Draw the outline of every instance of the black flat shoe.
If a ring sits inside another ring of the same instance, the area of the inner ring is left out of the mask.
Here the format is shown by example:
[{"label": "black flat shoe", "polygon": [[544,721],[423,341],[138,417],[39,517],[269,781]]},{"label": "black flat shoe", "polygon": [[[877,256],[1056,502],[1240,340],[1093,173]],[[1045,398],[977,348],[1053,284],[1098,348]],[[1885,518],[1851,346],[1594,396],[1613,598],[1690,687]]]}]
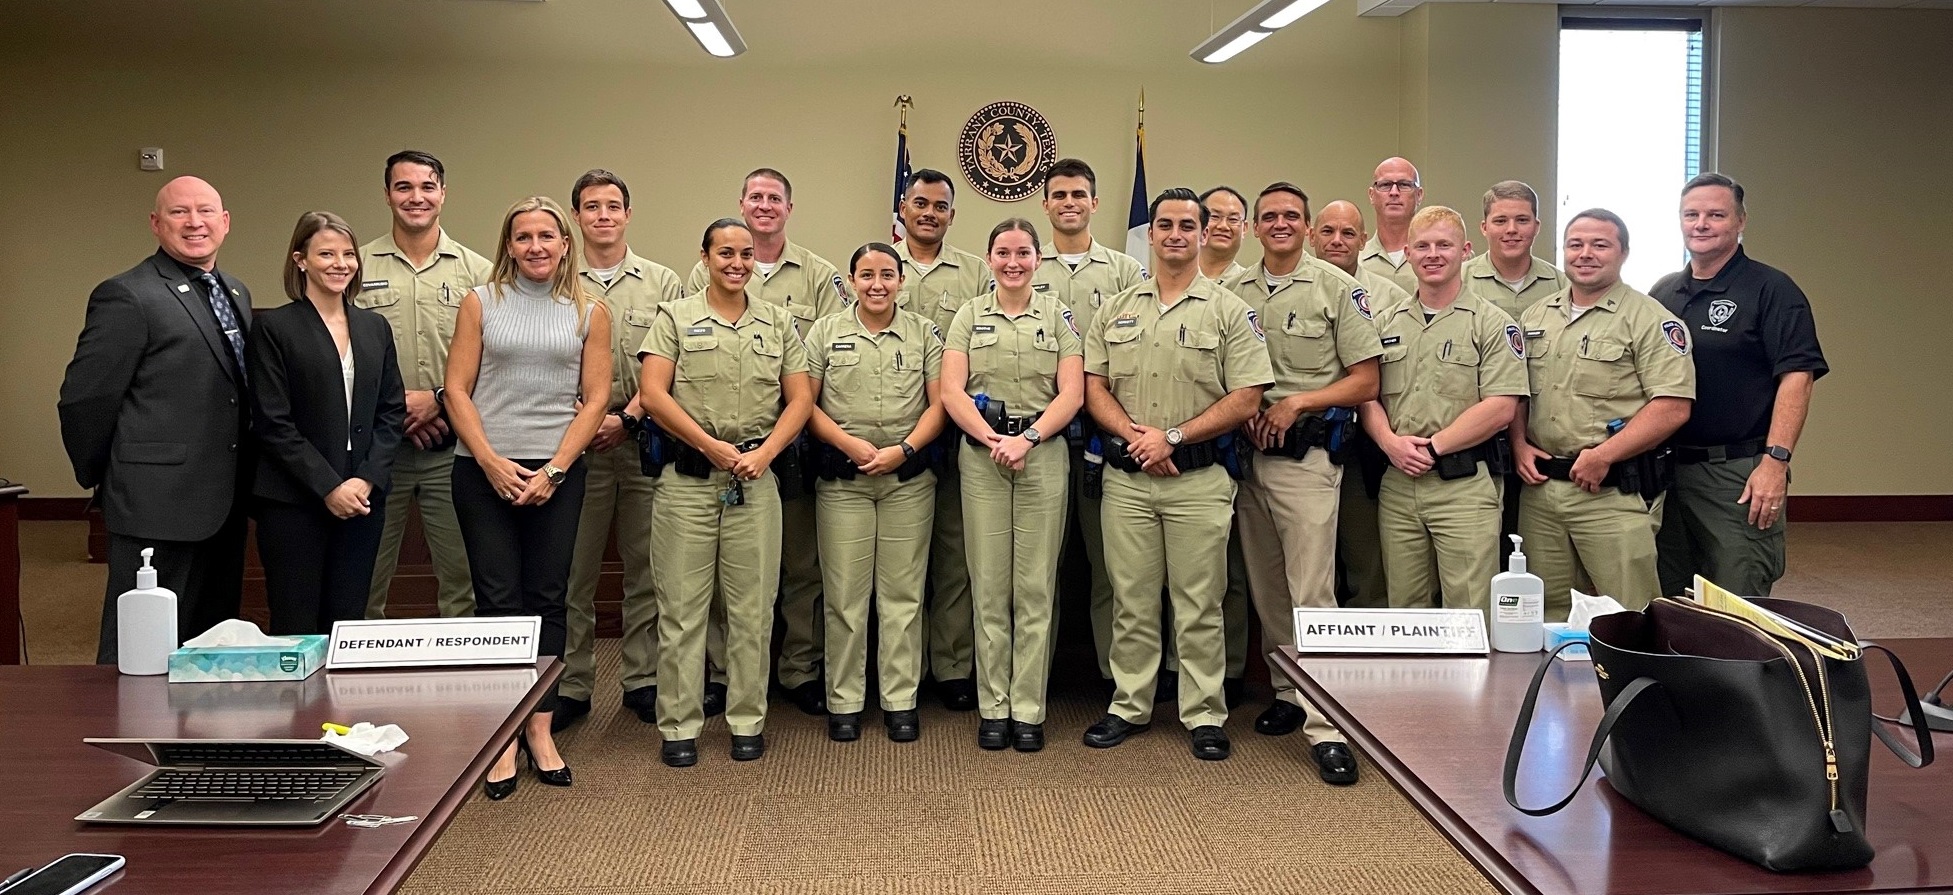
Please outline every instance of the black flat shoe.
[{"label": "black flat shoe", "polygon": [[559,697],[557,707],[551,718],[551,733],[561,732],[588,715],[591,709],[591,700],[566,697]]},{"label": "black flat shoe", "polygon": [[656,712],[657,692],[656,684],[625,691],[622,698],[622,704],[624,708],[635,713],[640,721],[647,724],[657,724]]},{"label": "black flat shoe", "polygon": [[830,740],[838,742],[850,742],[860,739],[860,713],[837,713],[828,715],[828,735]]},{"label": "black flat shoe", "polygon": [[1334,785],[1350,785],[1358,781],[1358,766],[1353,754],[1344,742],[1324,742],[1313,746],[1313,753],[1318,766],[1320,778],[1326,783]]},{"label": "black flat shoe", "polygon": [[540,768],[537,763],[534,754],[530,753],[527,758],[529,767],[539,780],[546,785],[561,787],[568,787],[572,785],[572,772],[568,765],[552,770],[545,770]]},{"label": "black flat shoe", "polygon": [[807,714],[817,716],[827,713],[824,685],[819,680],[811,680],[791,688],[783,688],[784,694],[798,709]]},{"label": "black flat shoe", "polygon": [[1002,719],[981,719],[979,725],[977,735],[977,743],[983,750],[996,751],[1005,749],[1008,745],[1010,721]]},{"label": "black flat shoe", "polygon": [[1042,724],[1034,724],[1019,722],[1015,724],[1012,736],[1014,749],[1019,752],[1034,752],[1041,751],[1045,746],[1044,734]]},{"label": "black flat shoe", "polygon": [[1277,700],[1266,710],[1257,717],[1254,723],[1255,732],[1269,736],[1283,736],[1294,732],[1308,716],[1305,710],[1288,702]]},{"label": "black flat shoe", "polygon": [[919,715],[916,710],[912,710],[884,712],[884,721],[889,739],[894,742],[912,742],[919,739]]},{"label": "black flat shoe", "polygon": [[1150,724],[1136,724],[1109,713],[1089,727],[1083,736],[1084,745],[1095,748],[1110,748],[1120,745],[1131,735],[1145,731],[1150,728]]},{"label": "black flat shoe", "polygon": [[750,761],[758,759],[764,755],[765,747],[763,735],[758,734],[748,736],[736,735],[732,736],[732,743],[730,755],[734,761]]},{"label": "black flat shoe", "polygon": [[720,682],[708,682],[705,687],[702,703],[704,716],[709,718],[721,715],[725,712],[727,703],[727,684]]},{"label": "black flat shoe", "polygon": [[513,775],[507,779],[498,781],[484,778],[483,785],[483,791],[487,798],[494,801],[504,800],[517,789],[518,775]]},{"label": "black flat shoe", "polygon": [[939,695],[944,708],[954,711],[968,711],[976,708],[977,690],[974,679],[962,678],[940,682],[938,686]]},{"label": "black flat shoe", "polygon": [[695,739],[669,740],[664,742],[661,749],[661,759],[666,766],[674,768],[685,768],[695,766],[698,760],[698,753]]},{"label": "black flat shoe", "polygon": [[1192,732],[1191,745],[1193,755],[1202,760],[1213,761],[1226,760],[1231,754],[1231,743],[1221,727],[1212,725],[1196,727]]}]

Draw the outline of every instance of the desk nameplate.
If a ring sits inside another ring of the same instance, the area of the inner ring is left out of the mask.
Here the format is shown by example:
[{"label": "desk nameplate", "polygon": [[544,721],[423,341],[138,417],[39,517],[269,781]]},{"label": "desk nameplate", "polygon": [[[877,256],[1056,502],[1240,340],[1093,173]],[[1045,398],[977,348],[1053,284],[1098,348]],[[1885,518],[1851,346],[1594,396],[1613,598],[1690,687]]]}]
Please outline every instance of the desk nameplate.
[{"label": "desk nameplate", "polygon": [[1487,654],[1488,646],[1484,614],[1478,610],[1295,608],[1294,613],[1294,643],[1298,653],[1422,654]]},{"label": "desk nameplate", "polygon": [[540,618],[536,616],[511,617],[357,620],[336,622],[331,633],[326,670],[411,667],[523,664],[533,665],[538,657]]}]

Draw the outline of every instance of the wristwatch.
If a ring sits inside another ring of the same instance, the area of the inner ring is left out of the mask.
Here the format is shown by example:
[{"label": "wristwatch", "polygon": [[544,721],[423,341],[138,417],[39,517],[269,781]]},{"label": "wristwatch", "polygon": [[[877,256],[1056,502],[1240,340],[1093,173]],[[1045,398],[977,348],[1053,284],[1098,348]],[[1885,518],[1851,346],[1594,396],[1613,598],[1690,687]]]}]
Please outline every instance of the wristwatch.
[{"label": "wristwatch", "polygon": [[1764,449],[1764,454],[1771,458],[1784,463],[1789,463],[1792,457],[1792,452],[1787,448],[1777,445],[1769,445]]},{"label": "wristwatch", "polygon": [[612,414],[618,418],[621,426],[626,433],[634,435],[638,432],[642,421],[638,418],[634,417],[624,410],[620,409]]},{"label": "wristwatch", "polygon": [[544,466],[542,471],[552,486],[560,486],[566,478],[566,471],[553,465]]},{"label": "wristwatch", "polygon": [[438,386],[433,389],[433,396],[439,407],[445,408],[445,395],[446,389],[442,386]]},{"label": "wristwatch", "polygon": [[905,459],[914,457],[918,450],[904,440],[898,444],[903,453]]},{"label": "wristwatch", "polygon": [[1184,436],[1181,429],[1176,427],[1165,430],[1165,439],[1168,445],[1176,447],[1180,445],[1184,440]]},{"label": "wristwatch", "polygon": [[1043,437],[1036,427],[1026,427],[1020,434],[1027,442],[1034,446],[1042,443]]}]

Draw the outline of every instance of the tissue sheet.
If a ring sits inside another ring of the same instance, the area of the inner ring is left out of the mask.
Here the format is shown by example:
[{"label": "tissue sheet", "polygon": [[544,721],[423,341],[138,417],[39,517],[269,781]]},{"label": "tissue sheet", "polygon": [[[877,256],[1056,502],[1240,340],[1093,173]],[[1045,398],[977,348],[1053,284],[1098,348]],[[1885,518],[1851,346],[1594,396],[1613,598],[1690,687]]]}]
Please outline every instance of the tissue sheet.
[{"label": "tissue sheet", "polygon": [[376,726],[368,722],[359,722],[351,726],[348,733],[342,734],[328,730],[321,739],[367,756],[392,751],[407,741],[409,737],[399,726],[391,724]]}]

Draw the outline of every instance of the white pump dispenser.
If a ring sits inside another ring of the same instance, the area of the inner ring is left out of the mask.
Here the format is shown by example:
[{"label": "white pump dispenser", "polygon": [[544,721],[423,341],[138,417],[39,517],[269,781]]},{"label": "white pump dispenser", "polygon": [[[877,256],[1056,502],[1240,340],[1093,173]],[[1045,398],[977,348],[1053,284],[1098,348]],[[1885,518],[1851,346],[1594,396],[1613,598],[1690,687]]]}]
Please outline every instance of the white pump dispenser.
[{"label": "white pump dispenser", "polygon": [[140,552],[144,562],[136,572],[136,587],[119,595],[117,603],[118,642],[118,666],[121,673],[131,675],[154,675],[167,673],[169,656],[180,644],[178,640],[177,594],[158,586],[158,571],[150,565],[155,549],[145,548]]},{"label": "white pump dispenser", "polygon": [[1523,653],[1541,651],[1544,645],[1544,604],[1543,583],[1540,578],[1527,572],[1526,558],[1522,551],[1522,538],[1515,534],[1509,536],[1515,547],[1509,558],[1509,569],[1491,579],[1490,596],[1491,620],[1490,640],[1492,648],[1499,651]]}]

